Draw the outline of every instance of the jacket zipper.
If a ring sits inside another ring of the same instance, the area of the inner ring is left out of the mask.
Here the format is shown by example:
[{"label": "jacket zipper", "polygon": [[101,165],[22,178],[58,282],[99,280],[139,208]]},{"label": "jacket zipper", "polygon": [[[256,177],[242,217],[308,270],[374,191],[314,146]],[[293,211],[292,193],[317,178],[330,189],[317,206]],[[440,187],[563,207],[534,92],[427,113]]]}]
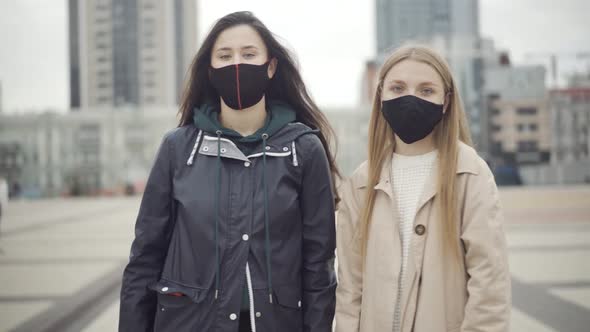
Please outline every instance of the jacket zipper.
[{"label": "jacket zipper", "polygon": [[249,309],[250,316],[251,330],[252,332],[256,332],[255,313],[253,290],[251,276],[250,270],[248,262],[246,264],[246,274],[248,293],[249,297],[249,301],[250,311]]}]

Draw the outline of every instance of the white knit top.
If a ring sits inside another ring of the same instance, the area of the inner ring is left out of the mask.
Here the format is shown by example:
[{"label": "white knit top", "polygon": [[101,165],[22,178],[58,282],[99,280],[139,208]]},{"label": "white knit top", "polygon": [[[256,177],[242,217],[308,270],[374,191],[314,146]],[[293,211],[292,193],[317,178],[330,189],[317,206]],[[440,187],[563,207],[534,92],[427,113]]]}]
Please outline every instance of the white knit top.
[{"label": "white knit top", "polygon": [[405,285],[405,275],[412,238],[414,231],[414,221],[417,210],[417,204],[435,163],[437,155],[437,150],[425,154],[414,156],[399,155],[394,153],[392,161],[392,178],[394,194],[397,202],[398,211],[393,211],[399,216],[399,232],[401,241],[402,253],[402,261],[399,281],[397,287],[397,300],[395,304],[394,319],[394,332],[400,331],[401,325],[401,300]]}]

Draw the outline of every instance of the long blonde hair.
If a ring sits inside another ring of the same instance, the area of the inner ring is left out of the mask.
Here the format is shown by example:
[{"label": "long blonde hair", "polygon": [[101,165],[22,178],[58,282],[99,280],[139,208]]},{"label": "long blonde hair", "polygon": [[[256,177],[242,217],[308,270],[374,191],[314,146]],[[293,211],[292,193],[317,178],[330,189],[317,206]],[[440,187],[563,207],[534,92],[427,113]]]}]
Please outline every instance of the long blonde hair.
[{"label": "long blonde hair", "polygon": [[381,68],[379,75],[379,79],[373,104],[369,127],[367,193],[360,221],[360,234],[363,256],[365,256],[368,241],[369,231],[376,195],[374,188],[378,183],[382,168],[387,158],[391,156],[396,146],[393,132],[383,116],[381,110],[384,78],[391,68],[402,61],[409,59],[430,65],[439,75],[442,79],[447,100],[447,108],[442,120],[434,129],[434,139],[438,154],[437,192],[439,205],[441,210],[445,242],[444,249],[450,253],[459,256],[457,243],[458,239],[458,230],[455,222],[457,217],[457,199],[456,176],[459,141],[472,145],[471,139],[463,106],[448,64],[443,58],[430,48],[422,46],[412,45],[397,49],[385,62]]}]

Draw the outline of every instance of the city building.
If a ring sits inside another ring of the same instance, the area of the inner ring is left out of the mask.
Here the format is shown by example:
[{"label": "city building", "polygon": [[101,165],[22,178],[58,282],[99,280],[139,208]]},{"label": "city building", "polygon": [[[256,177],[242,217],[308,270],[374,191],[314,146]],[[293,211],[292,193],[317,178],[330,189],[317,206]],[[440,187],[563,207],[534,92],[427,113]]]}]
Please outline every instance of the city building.
[{"label": "city building", "polygon": [[128,105],[167,106],[178,104],[185,75],[196,51],[197,39],[196,0],[69,0],[70,107],[74,110],[86,110],[98,107],[108,107]]},{"label": "city building", "polygon": [[24,197],[47,197],[63,195],[90,195],[122,193],[126,187],[131,186],[135,189],[141,190],[151,167],[155,153],[165,132],[175,127],[177,123],[175,115],[176,109],[172,108],[137,110],[127,108],[117,109],[104,108],[61,114],[55,113],[0,115],[0,175],[6,178],[12,188],[16,188]]}]

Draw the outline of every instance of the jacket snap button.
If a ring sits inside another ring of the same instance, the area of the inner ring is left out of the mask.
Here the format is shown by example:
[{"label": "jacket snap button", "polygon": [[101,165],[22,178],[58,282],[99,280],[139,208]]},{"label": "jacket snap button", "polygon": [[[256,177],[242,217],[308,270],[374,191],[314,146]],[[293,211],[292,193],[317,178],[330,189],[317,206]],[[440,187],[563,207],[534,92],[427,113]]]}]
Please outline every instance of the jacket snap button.
[{"label": "jacket snap button", "polygon": [[271,149],[271,147],[270,146],[266,146],[265,148],[267,151]]},{"label": "jacket snap button", "polygon": [[251,163],[249,162],[244,162],[244,166],[246,167],[250,167]]},{"label": "jacket snap button", "polygon": [[283,147],[283,151],[286,151],[284,152],[288,151],[288,147]]},{"label": "jacket snap button", "polygon": [[255,316],[258,318],[260,318],[262,316],[261,313],[262,312],[256,312]]},{"label": "jacket snap button", "polygon": [[301,301],[298,301],[298,307],[301,307]]},{"label": "jacket snap button", "polygon": [[162,290],[164,292],[168,291],[169,288],[167,287],[163,287]]},{"label": "jacket snap button", "polygon": [[225,153],[226,151],[226,149],[225,148],[221,148],[220,152],[221,150],[221,153]]},{"label": "jacket snap button", "polygon": [[237,319],[237,315],[235,313],[231,313],[233,314],[230,314],[229,318],[232,320],[236,320]]},{"label": "jacket snap button", "polygon": [[248,234],[244,234],[243,233],[242,238],[244,241],[248,241],[249,239],[249,235]]},{"label": "jacket snap button", "polygon": [[205,152],[206,152],[210,149],[206,146],[205,147],[204,146],[202,150]]},{"label": "jacket snap button", "polygon": [[415,227],[415,233],[420,236],[421,236],[425,233],[426,229],[424,225],[420,224]]}]

